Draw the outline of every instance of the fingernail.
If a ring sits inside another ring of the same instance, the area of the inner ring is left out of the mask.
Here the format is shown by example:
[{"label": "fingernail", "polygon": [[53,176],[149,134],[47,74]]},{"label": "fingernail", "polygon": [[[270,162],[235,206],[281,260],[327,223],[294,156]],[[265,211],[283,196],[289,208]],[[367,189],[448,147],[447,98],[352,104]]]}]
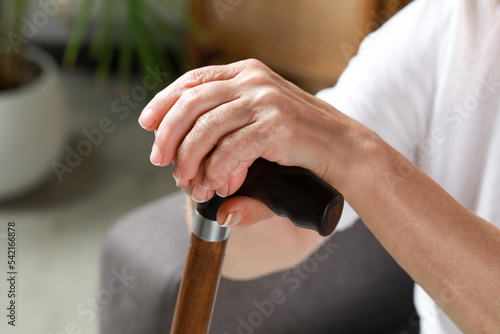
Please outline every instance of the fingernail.
[{"label": "fingernail", "polygon": [[242,216],[241,212],[237,211],[229,213],[225,221],[225,222],[220,226],[225,227],[233,226],[237,224],[241,221]]},{"label": "fingernail", "polygon": [[206,190],[210,190],[211,189],[210,186],[211,188],[210,180],[209,182],[208,178],[205,178],[203,185],[203,186]]},{"label": "fingernail", "polygon": [[227,197],[227,194],[224,194],[218,191],[216,191],[216,194],[220,197],[224,198]]},{"label": "fingernail", "polygon": [[198,203],[202,203],[206,201],[207,195],[207,190],[203,187],[200,185],[196,183],[194,183],[191,196],[192,200]]},{"label": "fingernail", "polygon": [[221,197],[224,198],[228,196],[228,191],[229,193],[228,188],[229,188],[227,184],[223,187],[223,188],[216,191],[216,194]]},{"label": "fingernail", "polygon": [[150,157],[150,160],[152,164],[156,166],[160,166],[162,161],[162,154],[160,149],[157,144],[154,144],[152,150]]},{"label": "fingernail", "polygon": [[154,113],[152,109],[150,107],[142,112],[139,118],[139,123],[143,128],[147,128],[151,126],[156,122],[156,118]]}]

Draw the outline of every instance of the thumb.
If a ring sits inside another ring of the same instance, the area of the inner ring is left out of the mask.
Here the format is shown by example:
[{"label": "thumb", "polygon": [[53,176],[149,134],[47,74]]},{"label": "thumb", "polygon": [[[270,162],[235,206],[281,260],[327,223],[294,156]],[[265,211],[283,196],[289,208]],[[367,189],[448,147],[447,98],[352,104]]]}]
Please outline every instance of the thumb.
[{"label": "thumb", "polygon": [[220,207],[217,214],[217,220],[220,225],[225,227],[237,225],[240,226],[249,226],[263,220],[269,219],[275,215],[266,205],[259,201],[250,197],[244,196],[237,196],[227,199]]}]

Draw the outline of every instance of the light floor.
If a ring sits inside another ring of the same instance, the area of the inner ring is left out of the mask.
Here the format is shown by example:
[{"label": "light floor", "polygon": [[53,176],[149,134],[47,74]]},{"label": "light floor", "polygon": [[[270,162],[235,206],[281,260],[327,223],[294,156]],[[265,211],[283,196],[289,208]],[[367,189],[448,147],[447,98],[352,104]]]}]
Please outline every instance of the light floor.
[{"label": "light floor", "polygon": [[96,85],[91,72],[78,70],[61,74],[68,94],[69,107],[72,118],[73,135],[68,142],[72,148],[84,138],[81,131],[95,128],[104,117],[110,118],[116,126],[115,130],[104,137],[102,144],[95,148],[71,174],[66,173],[61,184],[52,172],[44,184],[24,197],[9,203],[0,203],[0,236],[6,233],[7,221],[17,222],[18,254],[18,272],[17,327],[7,326],[7,298],[6,263],[7,259],[5,240],[0,240],[0,333],[47,334],[71,333],[92,334],[97,333],[97,318],[91,319],[91,305],[98,292],[99,259],[102,240],[109,227],[121,216],[144,203],[165,195],[176,190],[170,167],[158,168],[149,164],[149,154],[154,135],[141,129],[136,120],[146,100],[131,112],[127,118],[121,120],[112,111],[111,104],[117,98],[116,81],[111,80],[104,85]]}]

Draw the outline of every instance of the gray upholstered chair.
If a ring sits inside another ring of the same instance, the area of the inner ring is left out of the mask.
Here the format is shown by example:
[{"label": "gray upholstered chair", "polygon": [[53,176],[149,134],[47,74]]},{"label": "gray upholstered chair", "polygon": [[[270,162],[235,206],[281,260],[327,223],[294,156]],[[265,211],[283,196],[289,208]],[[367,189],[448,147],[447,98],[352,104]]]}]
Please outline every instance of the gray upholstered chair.
[{"label": "gray upholstered chair", "polygon": [[[351,228],[333,235],[322,254],[332,253],[326,260],[319,261],[313,256],[300,265],[296,271],[275,274],[245,282],[221,279],[210,334],[256,334],[260,333],[285,334],[305,333],[310,334],[329,333],[380,333],[403,334],[418,333],[418,321],[413,305],[413,282],[385,251],[360,220]],[[183,193],[176,193],[132,212],[115,224],[108,234],[103,247],[101,284],[103,289],[111,289],[112,298],[103,305],[100,314],[100,329],[102,334],[138,334],[169,333],[189,237],[185,222]],[[272,307],[264,301],[270,299],[274,292],[280,295],[278,304],[274,303]],[[122,281],[116,278],[119,273]]]}]

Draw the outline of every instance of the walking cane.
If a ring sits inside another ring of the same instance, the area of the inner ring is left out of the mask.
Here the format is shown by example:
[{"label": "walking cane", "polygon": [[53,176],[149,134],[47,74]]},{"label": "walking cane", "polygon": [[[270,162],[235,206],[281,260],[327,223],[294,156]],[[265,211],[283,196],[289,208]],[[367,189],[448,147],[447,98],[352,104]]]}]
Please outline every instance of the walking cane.
[{"label": "walking cane", "polygon": [[[255,161],[249,169],[245,181],[239,190],[231,197],[240,195],[252,197],[261,201],[279,216],[287,216],[296,226],[316,230],[322,237],[331,234],[337,225],[343,209],[343,196],[337,191],[308,170],[297,167],[285,167],[260,158]],[[217,210],[226,199],[215,195],[210,201],[197,205],[195,212],[187,258],[182,279],[172,326],[171,334],[208,334],[225,249],[230,227],[221,227],[216,220]]]}]

